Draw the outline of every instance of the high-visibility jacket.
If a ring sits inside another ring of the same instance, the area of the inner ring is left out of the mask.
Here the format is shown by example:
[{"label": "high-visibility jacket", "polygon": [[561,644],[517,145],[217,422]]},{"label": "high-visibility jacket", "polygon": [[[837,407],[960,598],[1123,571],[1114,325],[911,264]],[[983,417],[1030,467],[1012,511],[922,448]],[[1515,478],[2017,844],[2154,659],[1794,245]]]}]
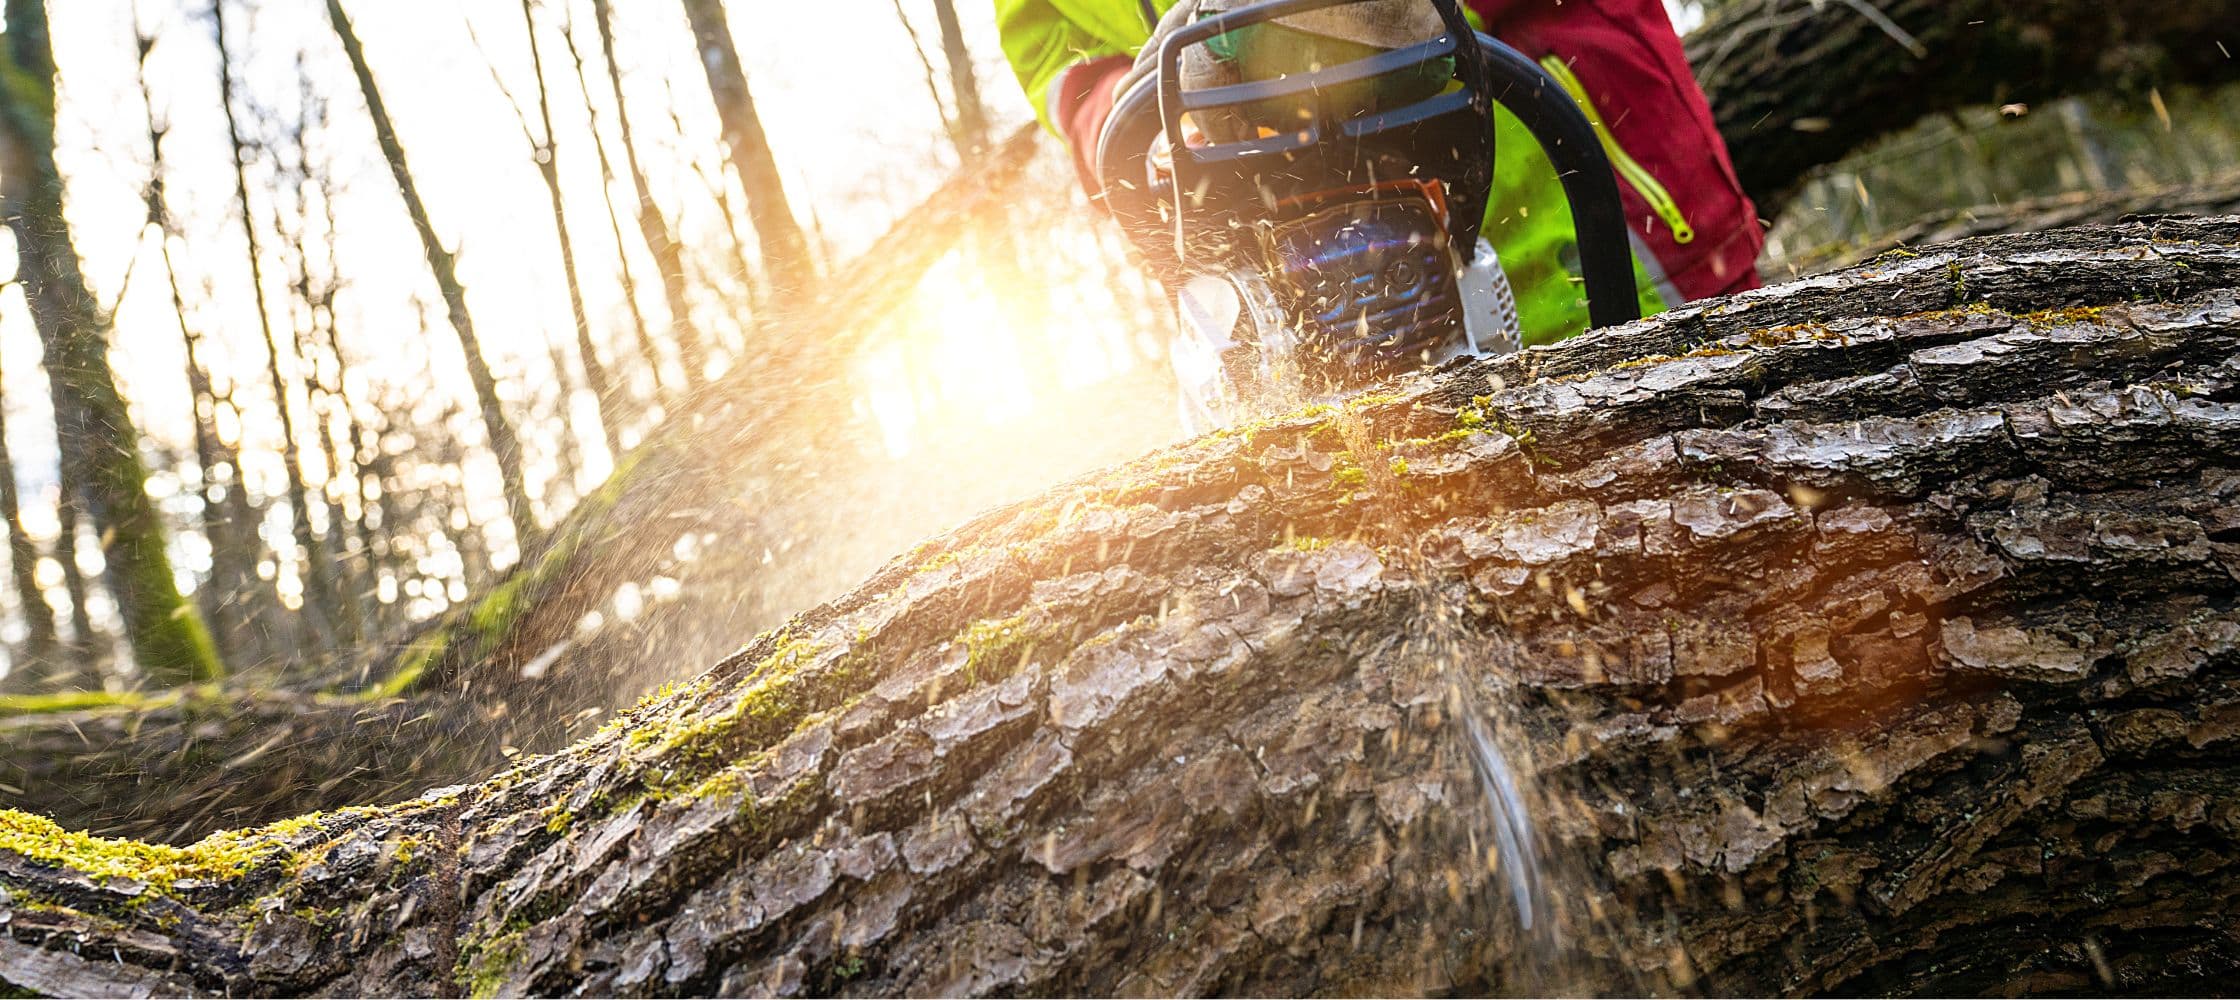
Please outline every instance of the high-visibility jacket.
[{"label": "high-visibility jacket", "polygon": [[[1635,249],[1637,286],[1645,315],[1691,300],[1758,286],[1755,262],[1763,246],[1763,232],[1660,0],[1464,0],[1477,26],[1541,62],[1572,94],[1601,133],[1618,175]],[[994,0],[1005,54],[1044,123],[1070,143],[1085,185],[1094,185],[1088,166],[1119,76],[1151,35],[1138,0]],[[1497,106],[1495,179],[1482,232],[1494,244],[1518,297],[1525,343],[1552,342],[1584,330],[1588,319],[1569,207],[1553,166],[1518,120]],[[1162,13],[1178,0],[1154,0]]]}]

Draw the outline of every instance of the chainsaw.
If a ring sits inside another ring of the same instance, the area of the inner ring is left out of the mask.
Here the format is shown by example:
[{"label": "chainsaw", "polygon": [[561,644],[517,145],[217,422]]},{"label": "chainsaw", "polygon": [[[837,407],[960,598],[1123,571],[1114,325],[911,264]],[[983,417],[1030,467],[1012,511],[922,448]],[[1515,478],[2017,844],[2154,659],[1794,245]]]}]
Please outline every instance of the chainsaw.
[{"label": "chainsaw", "polygon": [[[1533,60],[1470,27],[1457,0],[1429,0],[1443,29],[1436,37],[1334,65],[1310,66],[1269,78],[1203,85],[1204,72],[1185,72],[1194,46],[1218,46],[1251,26],[1369,0],[1269,0],[1178,25],[1140,59],[1138,73],[1123,83],[1096,154],[1101,200],[1168,295],[1179,327],[1170,345],[1186,428],[1196,433],[1341,392],[1411,367],[1520,349],[1515,302],[1495,251],[1479,234],[1493,185],[1495,103],[1515,114],[1553,162],[1571,206],[1591,326],[1601,327],[1638,319],[1630,242],[1614,174],[1595,130],[1565,90]],[[1358,100],[1362,86],[1398,80],[1401,102]]]}]

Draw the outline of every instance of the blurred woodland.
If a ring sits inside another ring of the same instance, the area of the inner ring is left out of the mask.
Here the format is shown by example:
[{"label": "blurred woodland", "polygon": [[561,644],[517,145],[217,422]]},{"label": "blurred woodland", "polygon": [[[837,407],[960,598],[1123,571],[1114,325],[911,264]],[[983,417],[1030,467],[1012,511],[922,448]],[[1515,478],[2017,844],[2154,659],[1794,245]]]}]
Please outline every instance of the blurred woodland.
[{"label": "blurred woodland", "polygon": [[[764,6],[718,0],[484,0],[474,4],[245,0],[8,0],[0,54],[0,189],[17,262],[0,301],[0,501],[10,573],[0,592],[0,802],[110,832],[174,839],[312,808],[393,798],[563,744],[973,513],[1169,442],[1163,302],[1092,213],[1002,62],[988,9],[938,0]],[[2077,4],[1731,0],[1674,7],[1749,189],[1773,228],[1768,277],[1807,272],[1908,241],[2165,211],[2228,211],[2240,203],[2240,62],[2169,43],[2234,12],[2221,2],[2133,9],[2121,38]]]}]

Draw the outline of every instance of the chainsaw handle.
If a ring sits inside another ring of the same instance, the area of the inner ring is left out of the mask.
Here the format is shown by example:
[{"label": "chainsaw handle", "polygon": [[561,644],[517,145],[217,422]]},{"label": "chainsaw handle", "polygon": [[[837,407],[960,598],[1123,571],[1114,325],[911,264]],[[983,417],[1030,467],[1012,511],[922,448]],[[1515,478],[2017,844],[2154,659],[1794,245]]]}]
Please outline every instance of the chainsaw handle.
[{"label": "chainsaw handle", "polygon": [[1620,325],[1641,318],[1628,225],[1614,170],[1595,129],[1569,94],[1540,65],[1510,46],[1482,33],[1476,33],[1494,89],[1493,99],[1516,116],[1532,135],[1556,169],[1572,213],[1592,328]]}]

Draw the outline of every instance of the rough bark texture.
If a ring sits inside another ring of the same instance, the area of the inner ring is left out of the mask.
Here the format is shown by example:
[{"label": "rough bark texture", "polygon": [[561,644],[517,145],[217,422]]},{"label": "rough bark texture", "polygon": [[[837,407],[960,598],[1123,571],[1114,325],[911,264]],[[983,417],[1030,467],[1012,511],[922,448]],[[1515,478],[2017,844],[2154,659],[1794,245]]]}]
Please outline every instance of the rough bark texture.
[{"label": "rough bark texture", "polygon": [[[1976,240],[1710,303],[1523,356],[1406,379],[1365,397],[1205,439],[984,516],[563,753],[387,811],[349,810],[172,850],[76,840],[21,814],[0,814],[0,980],[39,992],[1103,993],[1555,990],[1793,992],[2206,991],[2238,972],[2240,669],[2240,219]],[[1494,826],[1477,775],[1515,781]]]},{"label": "rough bark texture", "polygon": [[2069,94],[2223,82],[2240,78],[2240,0],[2191,0],[2181,3],[2103,3],[2092,0],[1729,0],[1687,40],[1688,54],[1730,148],[1740,181],[1766,218],[1774,218],[1807,172],[1930,114],[1959,107],[2020,101],[2036,104]]}]

